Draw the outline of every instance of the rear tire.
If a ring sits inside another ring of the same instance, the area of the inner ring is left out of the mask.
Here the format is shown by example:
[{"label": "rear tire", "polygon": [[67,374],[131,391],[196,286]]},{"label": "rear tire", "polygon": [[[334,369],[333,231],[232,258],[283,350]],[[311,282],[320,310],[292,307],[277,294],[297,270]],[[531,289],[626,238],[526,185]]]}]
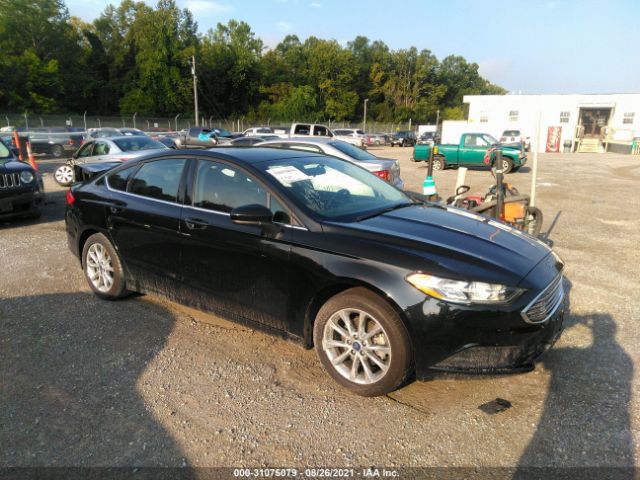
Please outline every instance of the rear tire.
[{"label": "rear tire", "polygon": [[364,288],[353,288],[334,296],[324,304],[317,314],[314,325],[314,345],[320,360],[328,374],[339,384],[356,394],[364,396],[375,396],[387,394],[402,385],[409,373],[412,360],[412,355],[408,332],[400,317],[390,305],[376,294]]},{"label": "rear tire", "polygon": [[433,160],[432,167],[434,171],[438,171],[443,170],[445,169],[446,165],[444,161],[441,157],[434,157]]},{"label": "rear tire", "polygon": [[95,294],[99,297],[106,300],[113,300],[124,297],[128,294],[124,277],[124,271],[119,257],[116,251],[106,236],[101,233],[97,233],[90,236],[86,241],[83,247],[82,256],[82,267],[90,287]]},{"label": "rear tire", "polygon": [[64,150],[62,146],[58,145],[53,145],[52,149],[51,150],[51,155],[55,158],[59,158],[63,156],[64,152]]}]

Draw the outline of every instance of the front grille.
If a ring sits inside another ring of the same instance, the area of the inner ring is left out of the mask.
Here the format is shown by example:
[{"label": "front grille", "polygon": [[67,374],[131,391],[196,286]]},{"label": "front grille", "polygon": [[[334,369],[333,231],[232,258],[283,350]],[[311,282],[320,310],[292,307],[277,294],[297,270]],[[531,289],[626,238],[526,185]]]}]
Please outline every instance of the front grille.
[{"label": "front grille", "polygon": [[523,319],[529,323],[541,323],[545,322],[553,315],[563,302],[564,298],[563,276],[561,274],[556,277],[552,283],[548,286],[523,310],[522,315]]},{"label": "front grille", "polygon": [[0,189],[16,187],[20,186],[20,175],[17,173],[11,173],[5,174],[0,175]]}]

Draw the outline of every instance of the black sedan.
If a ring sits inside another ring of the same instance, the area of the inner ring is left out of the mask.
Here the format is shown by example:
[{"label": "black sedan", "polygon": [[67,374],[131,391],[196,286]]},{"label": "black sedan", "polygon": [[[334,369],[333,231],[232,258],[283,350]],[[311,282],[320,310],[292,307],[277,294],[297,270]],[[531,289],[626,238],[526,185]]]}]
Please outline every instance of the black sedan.
[{"label": "black sedan", "polygon": [[265,148],[220,148],[210,151],[169,151],[134,160],[72,186],[67,198],[66,225],[70,250],[78,256],[91,289],[103,299],[117,299],[132,291],[151,292],[297,340],[308,349],[314,346],[324,367],[336,381],[360,395],[381,395],[398,387],[414,373],[422,380],[434,369],[485,371],[495,372],[531,369],[534,360],[554,343],[560,332],[566,307],[561,261],[548,247],[531,236],[489,219],[432,204],[417,203],[404,193],[353,163],[318,154]]},{"label": "black sedan", "polygon": [[0,221],[18,217],[27,218],[36,218],[40,216],[40,207],[43,202],[44,192],[42,180],[28,163],[19,161],[14,151],[0,139]]}]

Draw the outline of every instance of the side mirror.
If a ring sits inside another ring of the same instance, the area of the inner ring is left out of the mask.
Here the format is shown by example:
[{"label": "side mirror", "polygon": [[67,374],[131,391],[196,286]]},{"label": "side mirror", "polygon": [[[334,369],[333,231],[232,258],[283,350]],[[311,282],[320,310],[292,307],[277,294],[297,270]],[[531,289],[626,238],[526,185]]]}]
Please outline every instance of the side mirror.
[{"label": "side mirror", "polygon": [[273,215],[270,209],[262,205],[253,204],[237,207],[230,212],[231,221],[236,224],[243,225],[250,225],[263,226],[267,224],[271,224],[273,220]]}]

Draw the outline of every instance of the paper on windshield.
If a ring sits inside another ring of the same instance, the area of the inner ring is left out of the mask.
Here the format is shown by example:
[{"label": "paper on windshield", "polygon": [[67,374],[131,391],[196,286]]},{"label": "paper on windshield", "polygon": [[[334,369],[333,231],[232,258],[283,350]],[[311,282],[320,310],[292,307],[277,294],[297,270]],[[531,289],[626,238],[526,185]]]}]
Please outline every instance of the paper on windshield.
[{"label": "paper on windshield", "polygon": [[292,166],[273,166],[266,171],[273,176],[282,184],[288,187],[294,183],[299,181],[306,180],[310,179],[310,177],[300,170]]}]

